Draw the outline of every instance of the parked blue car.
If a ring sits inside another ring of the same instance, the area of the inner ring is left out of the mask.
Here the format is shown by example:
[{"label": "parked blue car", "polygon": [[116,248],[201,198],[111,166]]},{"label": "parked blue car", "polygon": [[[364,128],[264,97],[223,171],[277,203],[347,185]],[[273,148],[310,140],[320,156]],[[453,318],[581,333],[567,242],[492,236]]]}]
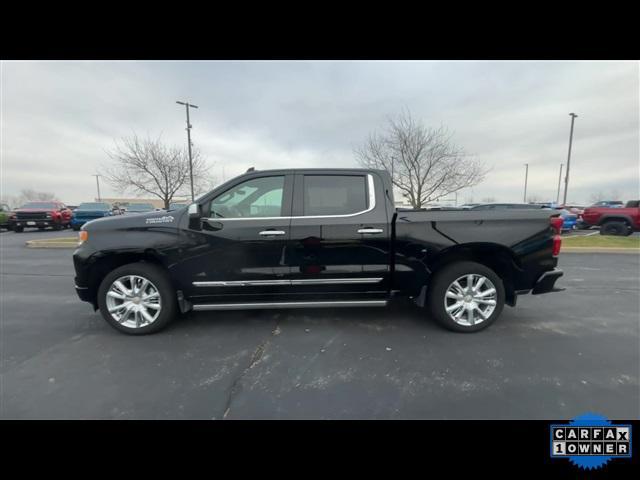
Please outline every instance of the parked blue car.
[{"label": "parked blue car", "polygon": [[568,231],[572,230],[577,229],[577,225],[578,215],[572,213],[565,209],[561,209],[560,215],[563,219],[562,231]]},{"label": "parked blue car", "polygon": [[82,225],[92,220],[113,215],[112,207],[107,203],[101,203],[85,202],[87,203],[82,203],[72,212],[71,225],[74,230],[79,230]]}]

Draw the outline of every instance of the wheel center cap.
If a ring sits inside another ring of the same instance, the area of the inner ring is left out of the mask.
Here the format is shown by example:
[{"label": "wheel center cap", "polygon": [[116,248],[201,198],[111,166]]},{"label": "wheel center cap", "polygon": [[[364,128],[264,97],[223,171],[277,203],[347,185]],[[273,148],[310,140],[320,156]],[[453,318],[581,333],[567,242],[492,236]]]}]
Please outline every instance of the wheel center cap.
[{"label": "wheel center cap", "polygon": [[141,302],[141,298],[137,296],[133,298],[132,301],[135,304],[139,304]]},{"label": "wheel center cap", "polygon": [[467,302],[467,303],[472,301],[472,299],[471,295],[467,295],[464,297],[464,301]]}]

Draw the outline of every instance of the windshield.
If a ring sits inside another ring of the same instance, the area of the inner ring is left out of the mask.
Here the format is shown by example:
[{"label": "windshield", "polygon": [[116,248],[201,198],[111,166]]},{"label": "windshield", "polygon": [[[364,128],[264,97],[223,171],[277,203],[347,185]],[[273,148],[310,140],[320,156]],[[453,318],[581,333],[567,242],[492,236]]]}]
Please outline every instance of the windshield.
[{"label": "windshield", "polygon": [[127,208],[128,211],[142,211],[155,210],[154,206],[150,204],[130,204]]},{"label": "windshield", "polygon": [[108,204],[104,203],[94,203],[89,202],[85,203],[81,203],[78,208],[78,209],[85,210],[110,210],[111,208]]},{"label": "windshield", "polygon": [[21,207],[19,208],[28,209],[55,209],[57,208],[57,204],[52,202],[28,202]]}]

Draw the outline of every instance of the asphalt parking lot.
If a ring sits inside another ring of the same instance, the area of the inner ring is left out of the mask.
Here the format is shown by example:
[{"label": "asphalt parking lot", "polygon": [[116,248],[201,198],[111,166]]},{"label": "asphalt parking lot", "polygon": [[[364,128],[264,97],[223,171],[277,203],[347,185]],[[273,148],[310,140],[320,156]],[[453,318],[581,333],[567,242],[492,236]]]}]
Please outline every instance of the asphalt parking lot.
[{"label": "asphalt parking lot", "polygon": [[1,348],[0,417],[4,419],[308,419],[568,419],[584,412],[597,412],[614,419],[640,418],[640,256],[631,254],[561,254],[560,263],[566,274],[557,284],[567,288],[566,292],[520,298],[516,308],[506,307],[502,317],[488,329],[475,334],[457,334],[440,329],[418,309],[405,304],[385,309],[305,310],[203,313],[187,315],[159,334],[143,337],[129,337],[112,330],[88,304],[78,301],[73,286],[72,250],[26,249],[25,240],[70,235],[74,232],[35,232],[19,234],[0,232],[0,328]]}]

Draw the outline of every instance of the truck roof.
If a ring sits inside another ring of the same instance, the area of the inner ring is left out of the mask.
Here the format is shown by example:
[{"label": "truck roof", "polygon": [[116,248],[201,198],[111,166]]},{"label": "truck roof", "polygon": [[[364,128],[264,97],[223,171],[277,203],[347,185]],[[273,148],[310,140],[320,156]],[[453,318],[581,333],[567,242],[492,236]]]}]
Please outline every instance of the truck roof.
[{"label": "truck roof", "polygon": [[362,168],[355,167],[353,168],[300,168],[278,169],[256,170],[247,171],[245,174],[264,173],[321,173],[325,172],[327,173],[331,172],[340,173],[354,172],[363,173],[369,173],[374,172],[387,174],[387,170]]}]

